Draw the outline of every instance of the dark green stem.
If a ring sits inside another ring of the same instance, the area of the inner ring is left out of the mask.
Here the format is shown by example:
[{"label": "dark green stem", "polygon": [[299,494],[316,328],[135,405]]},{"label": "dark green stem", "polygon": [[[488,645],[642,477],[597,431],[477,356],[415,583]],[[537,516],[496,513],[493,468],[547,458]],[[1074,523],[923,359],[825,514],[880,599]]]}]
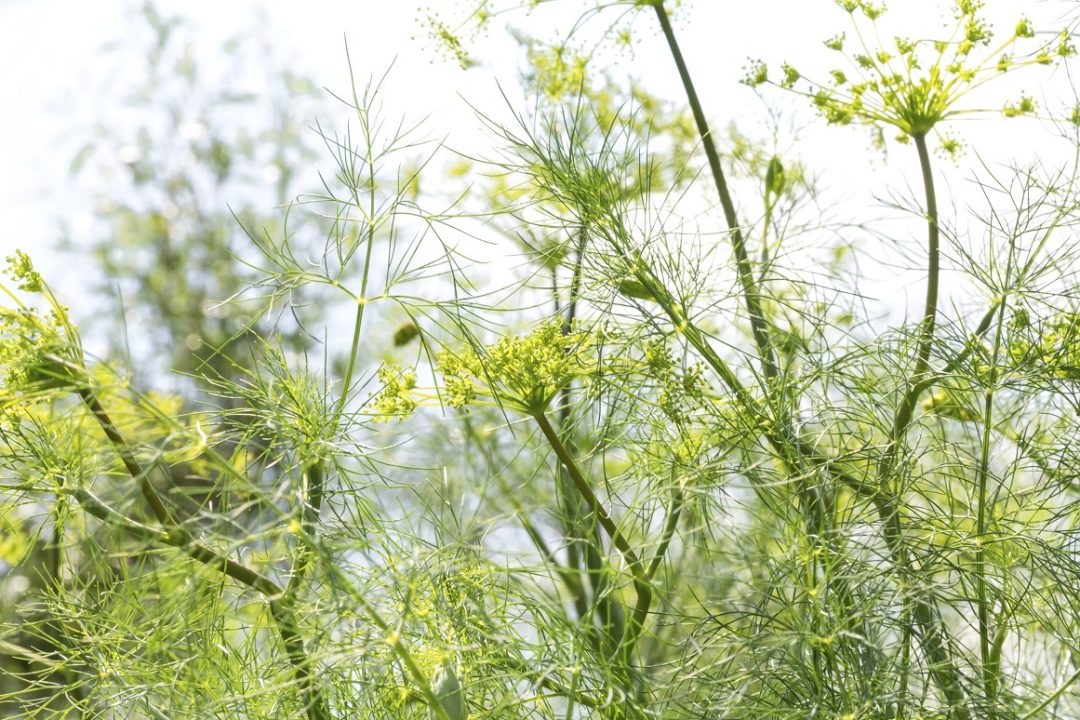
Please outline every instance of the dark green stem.
[{"label": "dark green stem", "polygon": [[652,0],[660,26],[676,66],[697,127],[730,233],[739,278],[750,319],[753,336],[763,363],[766,378],[772,380],[779,374],[775,356],[769,340],[769,333],[761,305],[761,295],[757,286],[736,210],[724,175],[716,146],[697,93],[662,0]]},{"label": "dark green stem", "polygon": [[993,426],[992,416],[995,386],[997,379],[997,363],[1001,347],[1006,303],[1004,299],[1000,303],[991,360],[990,377],[985,393],[982,421],[983,425],[980,456],[976,479],[977,493],[977,513],[975,565],[981,664],[983,671],[983,682],[987,705],[992,707],[996,704],[998,663],[991,660],[991,648],[992,644],[987,595],[985,547],[987,528],[987,499],[991,437]]},{"label": "dark green stem", "polygon": [[935,334],[940,272],[940,230],[935,188],[925,134],[915,134],[913,138],[917,148],[924,187],[928,228],[926,297],[916,353],[915,365],[894,417],[890,440],[878,465],[878,488],[885,495],[878,504],[879,515],[884,527],[883,535],[913,596],[905,594],[904,598],[928,663],[930,673],[949,707],[950,715],[963,720],[970,718],[965,699],[961,675],[953,660],[947,631],[933,601],[924,588],[916,587],[917,580],[911,576],[910,561],[904,541],[899,510],[899,498],[887,488],[919,396],[934,381],[929,372],[929,359]]},{"label": "dark green stem", "polygon": [[[914,140],[918,152],[923,180],[927,215],[928,238],[927,253],[927,286],[923,316],[920,326],[919,338],[916,354],[916,364],[895,415],[889,447],[886,451],[886,466],[890,466],[900,440],[910,424],[917,401],[922,392],[932,385],[933,380],[928,374],[929,358],[934,338],[938,300],[940,267],[940,238],[939,221],[933,175],[925,135],[914,135]],[[984,318],[985,327],[980,325],[984,334],[999,304],[995,303]]]},{"label": "dark green stem", "polygon": [[940,267],[940,233],[938,212],[932,170],[925,134],[915,134],[913,138],[918,152],[925,196],[928,232],[927,257],[927,283],[925,303],[919,343],[916,358],[916,365],[912,375],[914,383],[922,380],[928,367],[930,354],[935,332],[939,287]]}]

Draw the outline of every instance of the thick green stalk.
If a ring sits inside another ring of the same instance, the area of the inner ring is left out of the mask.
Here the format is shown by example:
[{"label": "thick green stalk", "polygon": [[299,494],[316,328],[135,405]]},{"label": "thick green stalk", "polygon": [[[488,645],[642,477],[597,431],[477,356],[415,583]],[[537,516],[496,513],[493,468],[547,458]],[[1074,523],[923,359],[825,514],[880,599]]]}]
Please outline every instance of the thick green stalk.
[{"label": "thick green stalk", "polygon": [[778,367],[773,349],[770,344],[768,327],[762,310],[760,290],[757,286],[736,210],[722,168],[716,145],[690,74],[662,0],[652,0],[661,29],[675,63],[697,127],[730,233],[739,278],[745,302],[750,318],[752,332],[763,363],[766,378],[772,381],[778,374]]},{"label": "thick green stalk", "polygon": [[[899,440],[908,429],[919,395],[933,383],[928,375],[929,359],[935,333],[940,274],[940,237],[939,220],[933,176],[925,135],[913,136],[918,153],[925,194],[928,233],[927,254],[927,284],[924,308],[916,354],[916,365],[910,376],[910,380],[895,414],[890,445],[886,452],[887,464],[891,464],[892,456],[896,453]],[[998,305],[996,302],[985,318],[987,325]]]},{"label": "thick green stalk", "polygon": [[640,573],[640,559],[584,477],[581,471],[544,413],[540,412],[532,416],[568,473],[575,487],[612,541],[615,546],[625,559],[634,574]]},{"label": "thick green stalk", "polygon": [[996,619],[996,628],[993,639],[989,649],[989,655],[986,662],[987,674],[988,696],[996,698],[1001,684],[1000,664],[1003,647],[1008,635],[1007,611],[1004,607]]},{"label": "thick green stalk", "polygon": [[983,673],[983,684],[988,706],[993,706],[996,701],[998,667],[991,657],[991,631],[989,625],[989,605],[987,601],[985,547],[987,527],[989,458],[993,420],[992,416],[995,386],[997,379],[997,362],[1001,347],[1006,303],[1002,300],[1000,307],[991,358],[990,376],[985,394],[982,421],[983,425],[980,456],[976,479],[977,491],[977,512],[975,566],[981,665]]},{"label": "thick green stalk", "polygon": [[[878,465],[878,487],[883,490],[887,487],[920,394],[930,386],[929,359],[934,339],[939,289],[940,263],[940,230],[935,188],[925,134],[913,135],[918,153],[925,194],[928,233],[927,258],[927,289],[917,348],[915,365],[895,415],[890,440]],[[933,603],[922,588],[917,588],[918,579],[912,577],[909,558],[904,543],[899,511],[899,497],[886,490],[885,500],[877,506],[884,526],[884,538],[896,558],[901,574],[916,594],[912,600],[905,594],[905,603],[910,603],[910,615],[916,626],[919,639],[927,658],[930,672],[950,708],[950,715],[965,720],[971,717],[966,705],[961,675],[952,658],[946,629]]]},{"label": "thick green stalk", "polygon": [[925,134],[917,134],[912,136],[918,152],[924,188],[927,216],[928,235],[927,256],[927,284],[924,310],[915,368],[912,375],[914,383],[920,381],[927,371],[932,344],[934,340],[939,289],[940,267],[940,235],[939,220],[932,169]]}]

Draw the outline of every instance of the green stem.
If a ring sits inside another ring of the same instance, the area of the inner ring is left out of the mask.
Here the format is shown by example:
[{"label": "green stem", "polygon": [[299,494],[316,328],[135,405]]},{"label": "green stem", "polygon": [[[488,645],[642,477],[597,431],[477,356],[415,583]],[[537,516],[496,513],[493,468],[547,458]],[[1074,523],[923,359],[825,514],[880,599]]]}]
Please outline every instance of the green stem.
[{"label": "green stem", "polygon": [[586,480],[576,462],[569,453],[545,414],[540,412],[532,416],[567,471],[575,487],[612,541],[615,546],[624,557],[635,574],[640,573],[640,559]]},{"label": "green stem", "polygon": [[714,140],[697,93],[662,0],[652,0],[660,26],[676,66],[697,127],[730,233],[740,283],[750,319],[753,336],[763,363],[766,378],[772,381],[778,374],[778,368],[774,352],[770,344],[769,333],[761,305],[761,295],[756,283],[736,210],[722,168]]},{"label": "green stem", "polygon": [[904,720],[906,709],[910,668],[911,644],[912,636],[910,614],[906,607],[901,617],[902,634],[901,645],[901,676],[899,684],[897,719]]},{"label": "green stem", "polygon": [[1047,707],[1061,697],[1070,686],[1080,678],[1080,670],[1077,670],[1049,696],[1038,705],[1026,714],[1019,720],[1032,720]]},{"label": "green stem", "polygon": [[646,579],[651,581],[662,564],[675,533],[684,504],[684,494],[681,488],[677,487],[672,492],[671,503],[668,508],[665,526],[660,542],[653,556],[645,575]]},{"label": "green stem", "polygon": [[559,576],[573,600],[579,620],[587,616],[587,606],[585,605],[584,590],[581,580],[579,567],[565,567],[559,562],[517,498],[514,492],[498,469],[492,451],[476,430],[467,414],[462,414],[461,419],[466,434],[473,440],[484,457],[489,473],[498,483],[505,499],[515,511],[515,516],[543,559]]},{"label": "green stem", "polygon": [[[785,463],[792,464],[791,449],[795,450],[800,457],[818,467],[823,467],[847,486],[874,503],[883,527],[883,535],[894,561],[906,579],[908,562],[901,529],[897,499],[883,490],[883,482],[874,487],[848,473],[800,439],[780,431],[770,422],[760,406],[730,368],[716,352],[701,331],[675,306],[644,270],[639,269],[637,276],[654,294],[661,306],[688,341],[720,376],[742,406],[758,420],[767,441],[778,452]],[[963,703],[962,685],[959,672],[951,658],[947,631],[941,622],[934,603],[925,596],[916,600],[910,612],[919,629],[917,636],[931,667],[931,676],[961,720],[967,720],[970,716]],[[895,452],[895,443],[885,451],[887,457]],[[985,331],[980,324],[980,335]]]},{"label": "green stem", "polygon": [[982,422],[981,450],[976,479],[977,491],[977,514],[975,566],[981,665],[983,669],[983,681],[988,707],[996,703],[996,669],[991,667],[991,633],[989,625],[989,611],[986,588],[985,542],[987,530],[987,498],[991,437],[993,426],[992,415],[995,385],[997,381],[997,360],[1001,347],[1004,316],[1006,305],[1004,299],[999,304],[998,318],[992,354],[989,382],[985,394]]},{"label": "green stem", "polygon": [[[925,134],[917,134],[913,136],[918,152],[925,193],[928,233],[928,273],[926,297],[916,353],[916,363],[894,418],[891,437],[878,466],[878,485],[883,491],[887,486],[889,477],[898,457],[903,438],[909,426],[918,397],[930,384],[929,359],[934,338],[939,290],[940,260],[940,230],[935,188]],[[931,599],[922,588],[916,588],[913,600],[905,593],[904,604],[911,603],[910,613],[926,656],[931,676],[943,694],[952,714],[962,720],[970,718],[963,691],[961,675],[951,656],[947,631]],[[878,506],[879,515],[884,525],[884,537],[897,561],[901,573],[914,589],[917,580],[911,577],[910,562],[904,543],[899,508],[899,497],[885,490],[886,496]]]},{"label": "green stem", "polygon": [[[365,263],[363,282],[360,297],[357,301],[357,309],[354,319],[353,336],[341,393],[335,408],[335,419],[340,418],[343,412],[348,398],[353,376],[355,372],[355,368],[364,313],[367,302],[365,297],[367,276],[367,263]],[[370,261],[370,249],[371,245],[369,240],[368,248],[369,252],[368,261]]]},{"label": "green stem", "polygon": [[316,550],[314,543],[320,515],[324,484],[324,464],[319,460],[310,464],[304,472],[305,493],[301,501],[303,505],[301,512],[301,533],[298,539],[299,548],[293,563],[285,595],[292,600],[301,587]]},{"label": "green stem", "polygon": [[543,411],[532,416],[566,470],[573,484],[588,506],[598,523],[602,527],[626,562],[633,579],[637,600],[631,622],[627,628],[621,642],[624,652],[629,652],[640,635],[652,600],[652,591],[639,557],[590,486],[574,459],[568,451]]},{"label": "green stem", "polygon": [[[938,212],[931,165],[924,135],[914,135],[914,139],[918,153],[926,200],[928,234],[927,261],[928,274],[925,304],[916,354],[916,364],[907,388],[895,413],[890,444],[885,453],[885,466],[891,466],[900,439],[906,431],[912,419],[915,406],[921,393],[932,385],[933,380],[927,372],[936,323],[940,268],[940,237]],[[1000,303],[996,301],[980,324],[981,334],[985,333]]]},{"label": "green stem", "polygon": [[118,454],[124,467],[136,482],[140,492],[157,520],[164,526],[177,526],[175,519],[160,497],[150,481],[147,472],[145,472],[92,390],[83,387],[78,393],[93,415]]},{"label": "green stem", "polygon": [[[882,524],[882,532],[890,553],[905,579],[909,576],[907,556],[898,509],[900,500],[887,490],[885,481],[898,453],[899,440],[906,431],[918,396],[937,379],[957,366],[971,351],[967,348],[940,373],[927,373],[911,382],[895,418],[892,438],[878,464],[878,483],[869,483],[844,470],[840,464],[825,456],[796,436],[791,435],[785,422],[777,428],[727,363],[719,356],[705,335],[686,315],[645,267],[636,262],[635,276],[651,293],[675,327],[718,375],[734,395],[736,400],[757,422],[765,438],[785,463],[792,464],[792,450],[803,460],[839,479],[845,485],[874,504]],[[949,638],[932,598],[920,597],[908,611],[920,630],[916,635],[931,667],[931,676],[961,720],[971,717],[964,704],[960,672],[951,658]],[[605,232],[614,249],[625,260],[630,258],[621,240],[624,231],[617,227]],[[989,329],[997,304],[983,318],[975,332],[979,338]],[[933,237],[936,243],[936,200]],[[933,186],[931,178],[927,184],[932,196]],[[933,304],[936,309],[936,278]]]},{"label": "green stem", "polygon": [[[564,507],[563,531],[567,544],[568,571],[581,576],[583,560],[591,589],[603,623],[622,635],[621,608],[615,607],[617,600],[604,592],[602,569],[603,564],[596,546],[600,543],[599,528],[593,523],[588,527],[589,538],[585,537],[580,523],[582,511],[579,497],[569,491],[565,468],[560,464],[557,469],[557,480]],[[576,316],[582,276],[586,235],[579,227],[565,313],[560,308],[558,289],[555,288],[555,311],[562,316],[561,332],[564,336],[570,335]],[[572,387],[568,384],[561,389],[559,396],[558,428],[571,456],[574,452],[573,436],[570,427],[570,415],[572,404]],[[584,584],[578,582],[579,594],[574,597],[575,607],[580,621],[588,617],[589,609],[584,593]],[[557,278],[557,271],[553,269],[553,286]]]},{"label": "green stem", "polygon": [[996,627],[992,643],[990,645],[988,657],[986,661],[988,697],[997,698],[1001,683],[1000,667],[1003,648],[1008,635],[1007,609],[1003,607],[996,620]]}]

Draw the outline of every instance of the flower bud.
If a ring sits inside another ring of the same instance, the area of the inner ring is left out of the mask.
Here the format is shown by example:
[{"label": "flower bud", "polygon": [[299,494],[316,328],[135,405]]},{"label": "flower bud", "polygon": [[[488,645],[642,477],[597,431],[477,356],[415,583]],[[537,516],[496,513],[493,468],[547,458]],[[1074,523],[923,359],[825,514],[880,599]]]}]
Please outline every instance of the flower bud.
[{"label": "flower bud", "polygon": [[[431,681],[432,690],[441,708],[449,720],[464,720],[466,716],[463,691],[453,666],[449,660],[444,660],[438,667],[432,676]],[[432,706],[430,714],[431,720],[443,720],[436,708]]]}]

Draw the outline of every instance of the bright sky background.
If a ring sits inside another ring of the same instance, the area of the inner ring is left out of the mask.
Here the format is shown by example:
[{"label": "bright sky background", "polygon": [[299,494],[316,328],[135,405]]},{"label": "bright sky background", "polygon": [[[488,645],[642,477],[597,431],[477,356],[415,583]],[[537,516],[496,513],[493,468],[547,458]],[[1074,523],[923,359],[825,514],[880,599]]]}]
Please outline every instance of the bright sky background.
[{"label": "bright sky background", "polygon": [[[0,0],[0,156],[0,253],[19,247],[32,252],[53,284],[74,295],[84,286],[85,268],[51,252],[62,219],[77,229],[87,218],[89,189],[84,178],[74,183],[67,168],[91,121],[109,122],[123,113],[99,89],[122,83],[123,66],[104,61],[99,47],[116,40],[130,63],[143,62],[138,50],[124,51],[125,35],[144,32],[132,11],[139,4],[125,0]],[[387,104],[390,110],[428,119],[428,127],[457,147],[482,152],[484,140],[467,102],[487,111],[503,108],[496,83],[514,84],[516,57],[512,40],[494,32],[477,47],[482,66],[466,72],[436,56],[420,22],[422,7],[442,7],[446,18],[464,4],[445,0],[310,0],[300,3],[277,0],[163,0],[157,4],[167,14],[178,12],[192,19],[210,49],[234,33],[252,29],[257,7],[265,11],[277,57],[321,85],[340,90],[346,86],[343,38],[348,38],[357,75],[379,74],[396,61]],[[801,67],[830,68],[822,40],[847,27],[847,18],[828,0],[762,0],[736,3],[723,0],[693,0],[678,15],[676,29],[714,128],[723,128],[731,119],[751,127],[765,117],[765,106],[739,82],[747,57],[763,57],[775,66],[785,59],[798,59]],[[848,128],[826,128],[802,108],[798,110],[812,123],[796,146],[859,218],[860,208],[873,206],[872,194],[906,189],[915,177],[914,153],[895,152],[886,168],[878,158],[867,158],[868,134]],[[616,70],[635,73],[652,92],[682,101],[674,67],[649,16],[638,22],[643,42],[633,64],[621,63]],[[1025,156],[1030,138],[1043,136],[1034,120],[1005,123],[996,118],[971,123],[969,139],[990,164]],[[991,18],[1007,33],[1023,9],[1035,22],[1058,28],[1074,3],[988,0]],[[911,28],[936,29],[950,17],[948,5],[937,0],[904,0],[887,15],[893,34],[911,34]],[[885,274],[879,292],[908,295],[911,280]],[[970,153],[960,168],[941,163],[953,181],[942,185],[962,188],[974,155]],[[584,2],[568,0],[559,4],[563,27],[575,18]],[[1060,100],[1062,77],[1028,87],[1038,99],[1049,86]],[[534,33],[542,20],[517,17],[516,24]],[[1039,145],[1054,163],[1060,147]]]}]

